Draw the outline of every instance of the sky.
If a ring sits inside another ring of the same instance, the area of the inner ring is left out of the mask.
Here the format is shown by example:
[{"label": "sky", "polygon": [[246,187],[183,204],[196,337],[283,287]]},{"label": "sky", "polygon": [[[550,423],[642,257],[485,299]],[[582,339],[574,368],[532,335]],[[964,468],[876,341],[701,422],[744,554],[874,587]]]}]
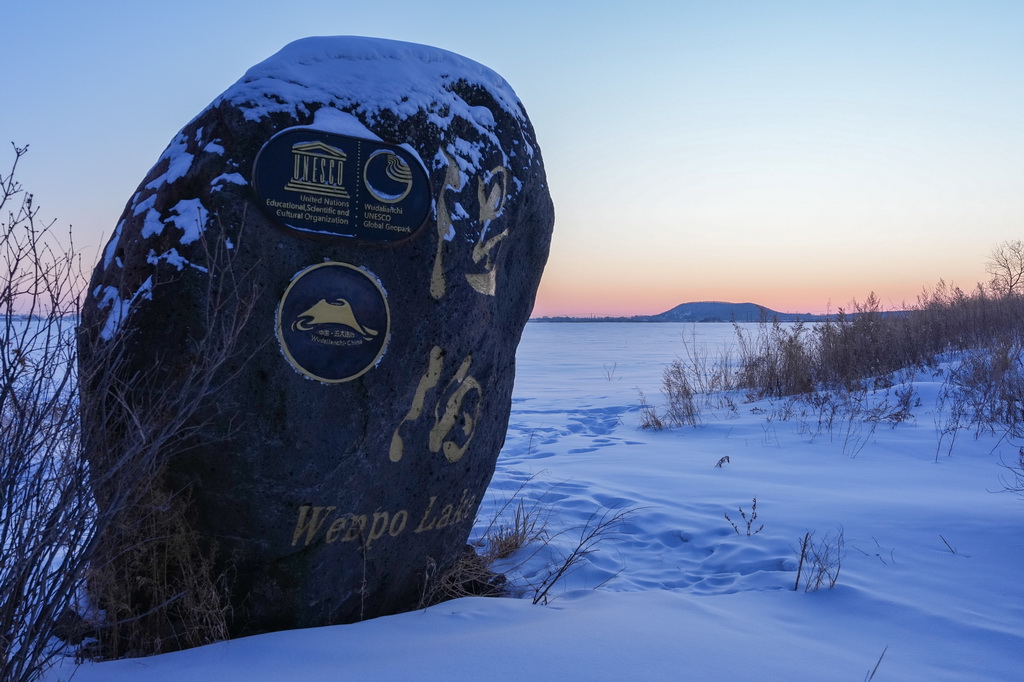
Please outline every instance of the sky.
[{"label": "sky", "polygon": [[519,0],[515,3],[309,0],[299,3],[230,0],[147,3],[112,0],[4,0],[0,10],[0,166],[5,174],[13,155],[7,141],[31,147],[17,174],[45,217],[73,227],[74,239],[90,261],[106,241],[133,191],[177,131],[250,68],[293,40],[313,35],[362,35],[434,45],[479,61],[501,74],[519,94],[536,129],[557,214],[552,249],[533,315],[653,315],[690,300],[751,301],[785,312],[832,312],[874,292],[886,307],[899,307],[942,279],[968,289],[987,278],[984,265],[993,245],[1024,235],[1024,3],[1015,1],[709,2]]}]

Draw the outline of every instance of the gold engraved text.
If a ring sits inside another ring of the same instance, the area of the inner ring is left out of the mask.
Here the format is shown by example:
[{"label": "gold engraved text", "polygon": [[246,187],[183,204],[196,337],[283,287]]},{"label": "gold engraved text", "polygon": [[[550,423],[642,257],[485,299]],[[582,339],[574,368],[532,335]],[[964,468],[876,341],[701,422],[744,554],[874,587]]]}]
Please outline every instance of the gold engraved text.
[{"label": "gold engraved text", "polygon": [[471,355],[467,356],[438,395],[438,389],[443,371],[445,354],[440,347],[434,346],[431,351],[427,370],[419,381],[409,412],[393,433],[389,454],[391,462],[399,462],[404,456],[406,445],[402,432],[403,425],[421,420],[428,397],[434,401],[433,414],[434,423],[429,432],[427,445],[430,452],[443,454],[447,461],[454,463],[463,457],[469,446],[480,418],[482,407],[482,387],[476,379],[468,374],[473,360]]},{"label": "gold engraved text", "polygon": [[468,273],[465,278],[477,292],[492,296],[496,295],[496,269],[493,257],[496,246],[510,234],[507,228],[492,237],[486,237],[490,222],[500,216],[504,207],[509,171],[504,167],[500,166],[491,170],[489,174],[494,181],[490,191],[485,198],[486,183],[484,178],[478,178],[477,196],[480,209],[479,219],[482,224],[479,239],[472,249],[472,260],[483,267],[484,273]]},{"label": "gold engraved text", "polygon": [[[304,547],[320,542],[327,544],[346,543],[358,540],[363,547],[368,548],[380,539],[400,537],[409,527],[410,512],[405,509],[393,512],[379,510],[372,513],[338,513],[338,506],[317,506],[305,504],[298,508],[296,523],[292,534],[291,545]],[[438,501],[438,496],[431,496],[423,512],[417,514],[419,521],[413,532],[418,533],[442,529],[468,519],[475,506],[477,498],[469,495],[468,489],[463,489],[459,500],[447,503]]]},{"label": "gold engraved text", "polygon": [[458,191],[461,187],[461,175],[456,161],[446,152],[442,152],[448,164],[444,182],[439,193],[436,210],[437,220],[437,247],[430,284],[430,292],[432,297],[437,300],[441,299],[446,291],[443,256],[444,245],[447,234],[452,227],[452,222],[446,199],[446,190],[451,189]]}]

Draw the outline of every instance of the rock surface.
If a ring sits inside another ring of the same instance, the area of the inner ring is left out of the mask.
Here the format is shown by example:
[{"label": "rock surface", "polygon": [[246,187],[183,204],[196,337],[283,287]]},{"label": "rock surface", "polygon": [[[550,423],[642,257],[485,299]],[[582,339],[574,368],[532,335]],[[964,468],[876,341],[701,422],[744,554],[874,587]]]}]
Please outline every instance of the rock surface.
[{"label": "rock surface", "polygon": [[[167,464],[155,485],[187,502],[187,520],[211,564],[211,577],[227,589],[231,633],[238,634],[348,622],[417,607],[426,583],[461,554],[505,436],[513,386],[515,349],[530,312],[550,243],[554,214],[534,131],[519,100],[502,78],[479,64],[440,49],[360,37],[301,39],[252,69],[177,134],[130,200],[94,273],[83,313],[82,367],[114,361],[146,378],[129,388],[133,410],[145,414],[156,395],[176,395],[183,377],[209,359],[211,342],[240,330],[228,360],[215,366],[206,393],[183,427],[186,442],[165,446]],[[110,466],[110,451],[124,444],[108,434],[130,431],[92,423],[90,455],[98,472]],[[291,189],[275,179],[283,163]],[[336,162],[350,175],[333,175],[327,164]],[[130,423],[127,412],[114,410],[114,422]],[[360,224],[345,226],[344,210]],[[101,501],[114,495],[98,484]]]}]

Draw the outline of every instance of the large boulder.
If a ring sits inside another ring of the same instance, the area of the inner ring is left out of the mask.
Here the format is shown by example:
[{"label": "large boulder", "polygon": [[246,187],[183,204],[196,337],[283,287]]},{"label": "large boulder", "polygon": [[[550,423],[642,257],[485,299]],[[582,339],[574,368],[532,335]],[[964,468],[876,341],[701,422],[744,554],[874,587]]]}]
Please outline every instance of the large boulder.
[{"label": "large boulder", "polygon": [[[518,340],[530,313],[550,242],[554,214],[535,133],[518,98],[503,78],[475,62],[436,48],[367,38],[323,37],[299,40],[249,71],[178,133],[131,197],[93,275],[84,309],[81,342],[87,442],[101,507],[127,500],[110,477],[121,450],[145,451],[132,434],[156,433],[155,500],[187,501],[179,511],[198,544],[208,578],[223,589],[232,635],[340,623],[416,608],[432,578],[444,572],[462,553],[507,430]],[[118,575],[117,528],[113,524],[102,560]],[[131,592],[140,612],[161,602],[143,583]],[[105,373],[123,377],[115,382],[92,379]],[[171,551],[156,540],[153,552]]]}]

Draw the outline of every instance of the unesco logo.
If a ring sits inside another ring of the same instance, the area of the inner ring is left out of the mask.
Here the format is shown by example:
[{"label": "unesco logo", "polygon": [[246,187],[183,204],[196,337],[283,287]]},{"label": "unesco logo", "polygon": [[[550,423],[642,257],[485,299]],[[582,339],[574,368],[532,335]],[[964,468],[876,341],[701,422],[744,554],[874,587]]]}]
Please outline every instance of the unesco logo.
[{"label": "unesco logo", "polygon": [[336,262],[326,262],[308,267],[296,274],[287,288],[278,307],[276,331],[282,352],[290,364],[304,376],[326,383],[341,383],[361,376],[376,365],[385,352],[390,330],[390,313],[385,293],[373,274],[351,264]]}]

